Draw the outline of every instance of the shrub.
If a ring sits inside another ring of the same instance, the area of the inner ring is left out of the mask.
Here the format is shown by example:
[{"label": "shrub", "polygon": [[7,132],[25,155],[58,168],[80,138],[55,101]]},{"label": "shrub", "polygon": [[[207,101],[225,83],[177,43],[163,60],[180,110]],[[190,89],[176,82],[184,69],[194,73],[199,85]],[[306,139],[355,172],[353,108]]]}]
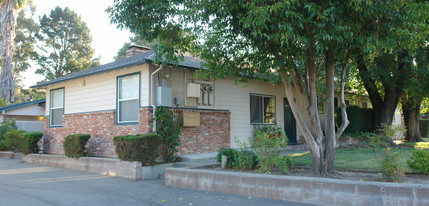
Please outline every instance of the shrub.
[{"label": "shrub", "polygon": [[4,139],[0,139],[0,151],[7,151],[8,150],[6,146],[6,141]]},{"label": "shrub", "polygon": [[293,168],[295,163],[294,162],[292,159],[286,156],[281,156],[276,159],[275,164],[278,170],[284,174],[288,174],[290,169],[292,169]]},{"label": "shrub", "polygon": [[249,150],[247,150],[243,149],[245,150],[236,151],[234,154],[235,164],[235,168],[244,170],[245,169],[255,169],[258,163],[258,159],[257,155],[253,152]]},{"label": "shrub", "polygon": [[219,151],[217,155],[217,162],[221,162],[222,160],[222,155],[228,156],[227,157],[227,161],[226,166],[229,167],[233,167],[236,161],[235,158],[238,151],[234,149],[228,148],[226,148],[220,147]]},{"label": "shrub", "polygon": [[22,153],[26,155],[30,153],[38,153],[38,147],[37,142],[42,138],[43,134],[42,132],[30,132],[32,133],[28,133],[24,134],[24,135],[20,142],[20,146]]},{"label": "shrub", "polygon": [[20,143],[20,138],[21,140],[26,132],[22,130],[10,130],[4,134],[5,139],[6,147],[9,151],[17,152],[20,151],[19,145]]},{"label": "shrub", "polygon": [[141,161],[143,166],[154,165],[156,159],[158,155],[159,148],[161,144],[161,139],[159,135],[155,133],[150,133],[148,134],[134,135],[114,136],[114,143],[116,147],[116,152],[121,160],[130,161]]},{"label": "shrub", "polygon": [[386,151],[386,153],[382,160],[381,167],[381,171],[383,178],[384,181],[391,182],[399,182],[400,178],[403,174],[403,171],[400,165],[399,160],[400,159],[398,155],[390,152]]},{"label": "shrub", "polygon": [[161,153],[166,162],[173,162],[177,160],[176,152],[178,151],[177,148],[180,144],[180,137],[179,137],[181,130],[181,118],[174,120],[174,116],[172,111],[166,108],[162,107],[158,107],[155,113],[155,118],[150,121],[156,121],[156,132],[162,139]]},{"label": "shrub", "polygon": [[[356,106],[347,106],[346,110],[348,119],[349,119],[350,123],[346,129],[345,132],[350,134],[364,132],[370,132],[371,130],[372,116],[373,110],[368,108],[363,108]],[[342,122],[341,112],[341,108],[337,107],[335,110],[335,119],[336,127],[339,128]]]},{"label": "shrub", "polygon": [[[262,129],[265,127],[254,127],[254,134],[250,140],[250,145],[254,150],[258,157],[258,167],[259,172],[264,173],[270,173],[271,169],[275,166],[275,162],[279,155],[279,150],[282,146],[286,146],[288,140],[284,132],[280,129],[276,129],[275,135],[271,135],[273,134],[266,131],[268,130]],[[279,127],[275,126],[269,126],[272,127]]]},{"label": "shrub", "polygon": [[65,154],[68,157],[75,158],[79,158],[83,156],[86,156],[85,146],[87,142],[90,138],[91,136],[88,134],[75,134],[73,135],[69,135],[64,139],[63,146]]},{"label": "shrub", "polygon": [[13,119],[10,121],[6,119],[0,124],[0,139],[4,139],[5,138],[4,135],[5,134],[9,131],[13,130],[17,130],[18,129],[16,123],[14,119]]},{"label": "shrub", "polygon": [[427,150],[416,150],[412,151],[412,156],[407,160],[407,164],[410,168],[418,171],[421,173],[425,174],[429,174],[429,151]]}]

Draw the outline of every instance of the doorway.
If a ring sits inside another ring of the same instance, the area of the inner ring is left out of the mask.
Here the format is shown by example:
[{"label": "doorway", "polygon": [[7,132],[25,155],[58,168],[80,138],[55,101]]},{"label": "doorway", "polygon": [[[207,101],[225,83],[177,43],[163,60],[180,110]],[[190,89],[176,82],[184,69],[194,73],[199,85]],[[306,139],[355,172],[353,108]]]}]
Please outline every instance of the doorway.
[{"label": "doorway", "polygon": [[295,145],[297,144],[296,133],[296,121],[294,117],[288,101],[287,98],[284,98],[284,128],[287,136],[289,140],[288,144],[291,145]]}]

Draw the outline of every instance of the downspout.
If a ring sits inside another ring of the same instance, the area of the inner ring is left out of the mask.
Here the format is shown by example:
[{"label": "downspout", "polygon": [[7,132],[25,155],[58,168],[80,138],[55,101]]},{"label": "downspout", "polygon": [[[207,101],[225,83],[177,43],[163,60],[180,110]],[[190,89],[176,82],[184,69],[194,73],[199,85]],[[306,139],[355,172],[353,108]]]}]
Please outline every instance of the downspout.
[{"label": "downspout", "polygon": [[153,72],[151,74],[151,82],[149,90],[151,93],[151,105],[153,109],[153,131],[151,132],[156,132],[156,121],[155,117],[156,105],[154,101],[155,97],[155,93],[153,83],[154,85],[154,75],[156,74],[163,69],[163,65],[161,63],[160,67]]}]

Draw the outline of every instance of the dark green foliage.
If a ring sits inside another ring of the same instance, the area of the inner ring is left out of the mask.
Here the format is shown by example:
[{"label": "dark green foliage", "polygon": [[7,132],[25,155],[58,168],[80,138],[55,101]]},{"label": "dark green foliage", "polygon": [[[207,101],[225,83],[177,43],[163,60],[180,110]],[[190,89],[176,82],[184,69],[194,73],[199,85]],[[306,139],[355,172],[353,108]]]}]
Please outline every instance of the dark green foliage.
[{"label": "dark green foliage", "polygon": [[294,167],[295,163],[294,163],[293,159],[292,159],[287,156],[281,156],[276,159],[275,164],[279,171],[283,173],[284,174],[288,174],[290,169]]},{"label": "dark green foliage", "polygon": [[26,132],[27,131],[19,130],[11,130],[7,132],[4,135],[7,149],[10,151],[16,152],[20,151],[19,144],[20,146],[20,141],[23,137]]},{"label": "dark green foliage", "polygon": [[8,150],[6,146],[6,141],[4,139],[0,139],[0,151],[7,151]]},{"label": "dark green foliage", "polygon": [[[353,134],[356,133],[365,132],[369,132],[371,131],[372,119],[372,109],[368,108],[363,108],[356,106],[347,106],[347,116],[350,122],[349,126],[346,128],[345,133]],[[340,107],[335,108],[335,121],[337,129],[341,124],[342,120],[341,114]]]},{"label": "dark green foliage", "polygon": [[0,125],[0,139],[4,139],[5,138],[4,135],[5,134],[9,131],[13,130],[17,130],[17,127],[15,119],[9,120],[5,119]]},{"label": "dark green foliage", "polygon": [[172,162],[176,161],[177,157],[176,156],[177,148],[180,144],[180,137],[179,137],[181,130],[181,118],[174,120],[174,116],[172,111],[166,108],[162,107],[158,107],[155,113],[155,118],[151,120],[156,122],[156,133],[162,138],[161,153],[166,162]]},{"label": "dark green foliage", "polygon": [[257,155],[253,152],[249,150],[242,150],[234,152],[235,168],[244,170],[245,169],[255,169],[258,163],[258,159]]},{"label": "dark green foliage", "polygon": [[20,146],[22,153],[26,155],[32,153],[38,153],[38,149],[37,142],[42,138],[43,134],[42,132],[33,132],[29,133],[25,133],[23,137],[20,142]]},{"label": "dark green foliage", "polygon": [[236,161],[235,158],[237,156],[236,154],[238,151],[234,149],[228,148],[223,148],[221,147],[217,155],[217,162],[221,162],[222,160],[222,155],[228,156],[227,157],[227,161],[226,166],[229,167],[233,167]]},{"label": "dark green foliage", "polygon": [[381,167],[381,171],[383,178],[384,181],[391,182],[399,182],[401,176],[403,176],[403,171],[399,162],[400,158],[398,155],[387,150],[382,160]]},{"label": "dark green foliage", "polygon": [[57,6],[51,13],[40,18],[40,31],[37,37],[42,43],[42,48],[44,48],[37,59],[37,63],[41,68],[37,69],[36,73],[45,76],[47,80],[50,80],[99,65],[99,59],[93,59],[94,50],[91,46],[92,39],[90,33],[90,31],[85,22],[84,23],[79,15],[67,7],[63,9]]},{"label": "dark green foliage", "polygon": [[148,134],[134,135],[114,136],[114,143],[116,147],[116,152],[118,155],[119,159],[127,161],[141,161],[143,166],[154,165],[156,159],[158,155],[159,148],[161,144],[161,139],[159,135],[155,133],[150,133]]},{"label": "dark green foliage", "polygon": [[414,150],[416,151],[412,151],[412,156],[407,160],[407,164],[410,168],[418,171],[425,174],[429,174],[429,151],[427,150]]},{"label": "dark green foliage", "polygon": [[87,142],[91,137],[89,134],[76,134],[72,135],[69,135],[64,139],[63,146],[65,154],[68,157],[75,158],[79,158],[83,156],[86,156],[85,146]]}]

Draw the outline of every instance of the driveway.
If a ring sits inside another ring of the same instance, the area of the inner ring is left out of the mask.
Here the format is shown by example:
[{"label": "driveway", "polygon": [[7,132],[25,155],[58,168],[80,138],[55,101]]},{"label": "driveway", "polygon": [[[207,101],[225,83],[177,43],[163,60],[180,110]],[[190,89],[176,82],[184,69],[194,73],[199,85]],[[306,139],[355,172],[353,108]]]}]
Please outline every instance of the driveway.
[{"label": "driveway", "polygon": [[163,185],[163,180],[137,181],[131,181],[126,179],[76,171],[34,164],[22,163],[18,160],[0,159],[0,205],[24,205],[28,206],[35,205],[89,205],[93,206],[98,205],[202,205],[241,205],[245,206],[252,205],[294,205],[299,206],[307,204],[278,201],[274,200],[201,191],[168,187]]}]

